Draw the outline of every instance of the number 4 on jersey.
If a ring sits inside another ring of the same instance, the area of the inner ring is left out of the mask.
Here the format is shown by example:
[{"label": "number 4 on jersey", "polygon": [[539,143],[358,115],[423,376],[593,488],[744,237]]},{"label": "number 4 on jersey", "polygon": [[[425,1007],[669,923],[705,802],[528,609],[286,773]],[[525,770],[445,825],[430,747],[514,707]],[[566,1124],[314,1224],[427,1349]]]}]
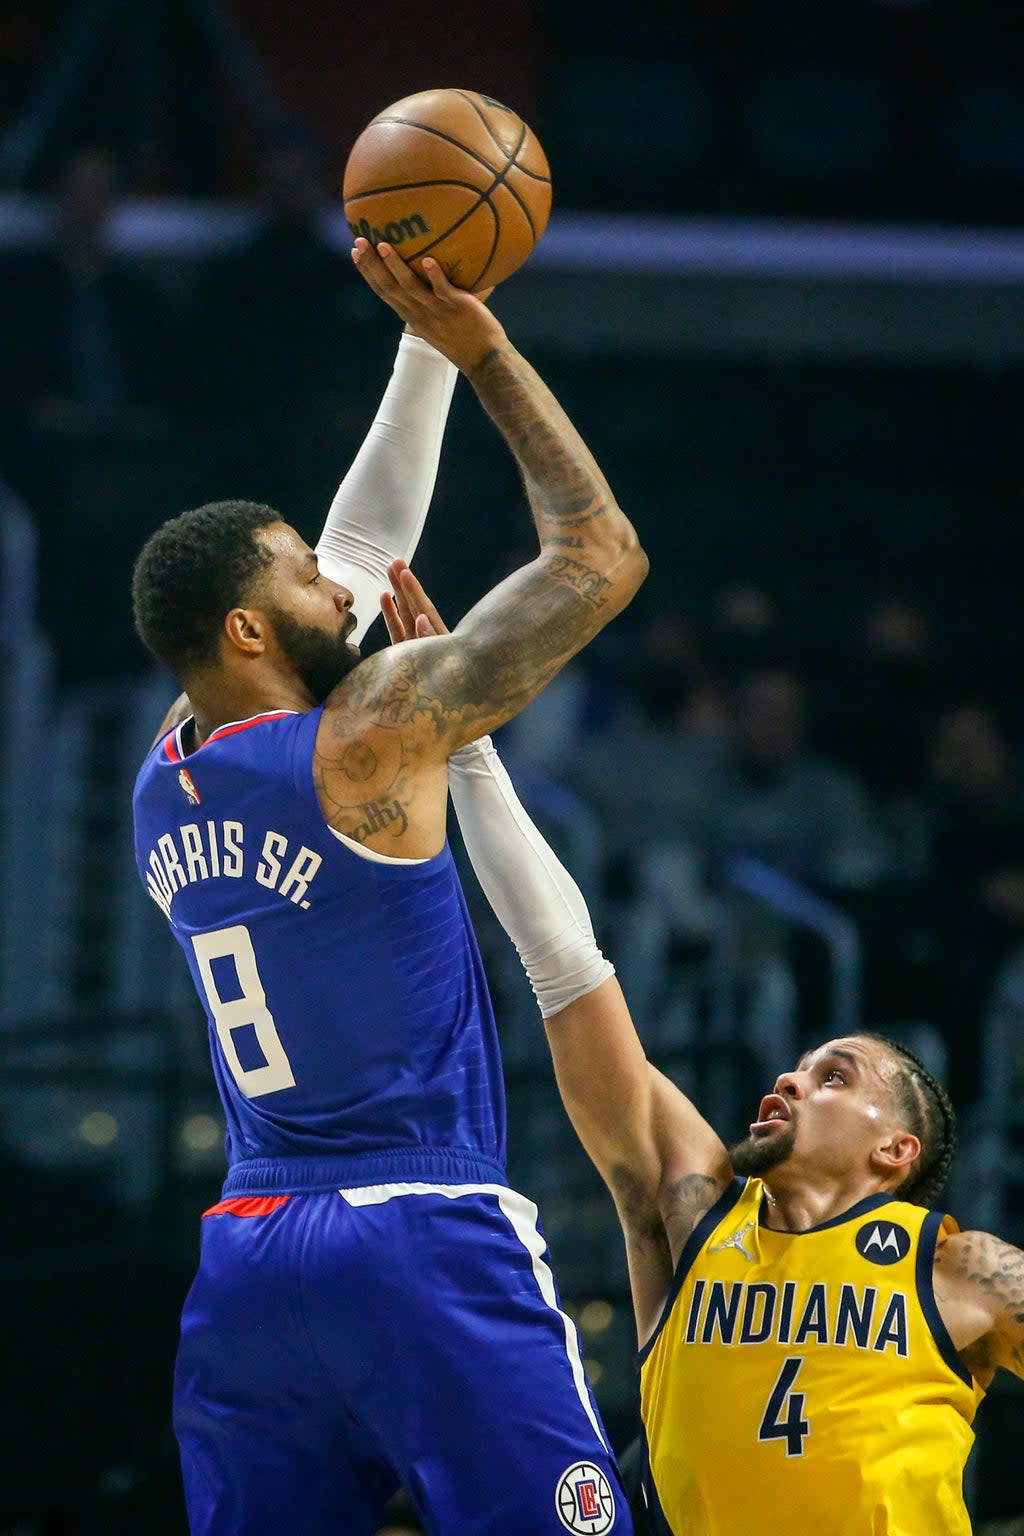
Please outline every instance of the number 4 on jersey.
[{"label": "number 4 on jersey", "polygon": [[786,1359],[770,1394],[758,1432],[758,1441],[785,1440],[787,1457],[802,1455],[806,1438],[810,1432],[810,1424],[804,1416],[805,1393],[792,1390],[803,1362],[802,1356]]}]

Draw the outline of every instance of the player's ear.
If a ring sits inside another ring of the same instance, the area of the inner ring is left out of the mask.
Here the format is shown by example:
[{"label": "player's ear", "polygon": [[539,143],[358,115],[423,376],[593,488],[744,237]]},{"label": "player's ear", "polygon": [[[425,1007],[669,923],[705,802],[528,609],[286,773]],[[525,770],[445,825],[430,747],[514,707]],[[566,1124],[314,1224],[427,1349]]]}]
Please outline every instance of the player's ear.
[{"label": "player's ear", "polygon": [[224,620],[224,634],[231,645],[248,655],[262,654],[266,646],[266,625],[262,614],[257,610],[234,608],[227,613]]},{"label": "player's ear", "polygon": [[872,1153],[872,1164],[876,1171],[885,1175],[897,1172],[905,1174],[920,1155],[921,1145],[919,1138],[909,1131],[897,1131],[891,1133],[885,1142],[875,1148]]}]

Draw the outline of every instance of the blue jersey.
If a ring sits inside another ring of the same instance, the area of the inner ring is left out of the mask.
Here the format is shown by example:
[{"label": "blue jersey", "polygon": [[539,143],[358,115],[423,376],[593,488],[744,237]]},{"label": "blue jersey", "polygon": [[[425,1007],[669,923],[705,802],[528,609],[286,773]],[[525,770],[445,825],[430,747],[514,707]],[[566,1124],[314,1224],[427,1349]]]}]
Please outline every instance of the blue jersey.
[{"label": "blue jersey", "polygon": [[[194,754],[183,755],[180,727],[155,745],[140,769],[134,796],[136,858],[142,880],[181,944],[208,1019],[213,1066],[227,1121],[228,1192],[418,1177],[443,1182],[503,1178],[505,1129],[501,1068],[491,1000],[450,848],[425,861],[392,861],[358,848],[327,826],[315,790],[311,760],[322,710],[308,712],[278,711],[219,728]],[[349,1179],[333,1164],[343,1158]]]}]

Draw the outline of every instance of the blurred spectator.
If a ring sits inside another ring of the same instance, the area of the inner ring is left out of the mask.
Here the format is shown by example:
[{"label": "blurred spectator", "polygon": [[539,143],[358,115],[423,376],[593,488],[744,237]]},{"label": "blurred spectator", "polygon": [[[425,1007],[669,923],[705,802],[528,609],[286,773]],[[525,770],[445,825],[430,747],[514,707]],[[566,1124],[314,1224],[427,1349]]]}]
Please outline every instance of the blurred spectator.
[{"label": "blurred spectator", "polygon": [[[353,437],[364,428],[365,390],[361,367],[353,365],[390,323],[388,313],[358,279],[348,257],[329,247],[321,220],[327,197],[315,157],[301,144],[277,148],[265,162],[261,214],[257,228],[242,248],[210,263],[198,289],[195,401],[197,422],[212,428],[211,453],[224,494],[249,495],[282,507],[294,521],[318,517],[344,466],[343,430],[351,424]],[[356,380],[356,395],[346,390],[349,379]]]},{"label": "blurred spectator", "polygon": [[[577,739],[575,754],[564,761],[567,780],[591,801],[601,815],[610,852],[617,865],[630,860],[648,845],[683,836],[702,826],[708,776],[720,756],[728,723],[724,695],[704,663],[693,627],[681,614],[655,614],[625,655],[612,658],[606,672],[616,691],[616,707]],[[521,717],[527,722],[536,703]]]},{"label": "blurred spectator", "polygon": [[857,889],[869,886],[885,873],[886,845],[870,801],[860,781],[837,763],[812,753],[807,744],[807,691],[805,681],[795,672],[779,667],[756,671],[739,683],[734,697],[732,742],[709,787],[707,839],[710,852],[720,855],[741,853],[757,857],[799,880],[827,889]]},{"label": "blurred spectator", "polygon": [[694,624],[680,612],[661,612],[650,620],[618,672],[618,681],[626,696],[635,702],[648,724],[657,730],[680,730],[692,737],[712,738],[723,734],[727,726],[724,692],[707,664]]},{"label": "blurred spectator", "polygon": [[118,166],[109,151],[94,147],[78,151],[63,170],[57,187],[51,241],[43,250],[7,259],[3,279],[6,334],[13,362],[7,388],[16,388],[22,414],[15,429],[27,427],[53,439],[129,429],[149,431],[166,420],[162,410],[173,395],[174,378],[168,366],[172,326],[162,294],[113,252],[110,233],[118,186]]},{"label": "blurred spectator", "polygon": [[855,646],[837,675],[832,669],[824,694],[832,705],[822,727],[829,748],[859,773],[873,794],[890,803],[923,793],[927,785],[926,743],[939,711],[944,671],[928,614],[918,603],[903,596],[882,596],[868,607],[857,634]]},{"label": "blurred spectator", "polygon": [[[806,684],[798,674],[775,666],[751,672],[733,691],[727,717],[718,705],[713,732],[684,729],[687,669],[677,667],[675,698],[665,676],[657,690],[646,694],[646,713],[586,744],[575,768],[574,781],[598,809],[612,850],[631,877],[619,883],[633,898],[619,925],[617,960],[627,990],[640,1017],[658,1007],[675,956],[699,957],[722,929],[723,904],[713,890],[730,854],[753,856],[819,891],[844,894],[872,889],[886,870],[886,845],[869,799],[861,784],[840,765],[811,753],[806,742]],[[781,955],[795,950],[787,930],[761,906],[743,903],[736,910],[743,961],[752,961],[754,984],[759,987]],[[802,951],[795,955],[801,994],[820,993],[820,954],[806,962]]]},{"label": "blurred spectator", "polygon": [[39,525],[43,558],[51,581],[65,596],[42,615],[58,644],[65,671],[122,669],[135,653],[128,607],[128,582],[139,529],[126,512],[143,501],[158,508],[167,465],[179,375],[172,341],[175,325],[167,296],[116,253],[111,242],[111,224],[118,187],[118,165],[107,150],[90,146],[75,153],[58,179],[51,240],[44,248],[5,260],[2,280],[3,330],[9,349],[2,404],[4,470],[34,510]]},{"label": "blurred spectator", "polygon": [[932,1015],[944,1038],[950,1061],[950,1089],[959,1103],[967,1103],[977,1095],[980,1023],[996,974],[1013,947],[1024,940],[1024,800],[1008,742],[993,712],[985,706],[962,704],[941,716],[930,746],[934,817],[927,899],[934,947]]},{"label": "blurred spectator", "polygon": [[725,681],[735,681],[755,668],[787,665],[795,659],[795,642],[789,626],[784,620],[775,601],[762,585],[744,578],[736,578],[723,585],[714,595],[705,646],[708,662]]}]

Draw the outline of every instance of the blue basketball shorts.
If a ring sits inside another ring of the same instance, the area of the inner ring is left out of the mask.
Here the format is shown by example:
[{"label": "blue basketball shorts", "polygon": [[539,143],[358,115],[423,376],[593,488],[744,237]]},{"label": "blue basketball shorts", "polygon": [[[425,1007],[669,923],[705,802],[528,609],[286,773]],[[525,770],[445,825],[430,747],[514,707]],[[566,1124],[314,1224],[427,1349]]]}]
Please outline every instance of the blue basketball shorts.
[{"label": "blue basketball shorts", "polygon": [[184,1308],[175,1382],[175,1415],[192,1536],[373,1536],[387,1498],[402,1485],[432,1536],[631,1536],[626,1498],[585,1376],[575,1327],[560,1307],[533,1203],[502,1185],[385,1184],[360,1189],[225,1200],[202,1221],[200,1266]]}]

